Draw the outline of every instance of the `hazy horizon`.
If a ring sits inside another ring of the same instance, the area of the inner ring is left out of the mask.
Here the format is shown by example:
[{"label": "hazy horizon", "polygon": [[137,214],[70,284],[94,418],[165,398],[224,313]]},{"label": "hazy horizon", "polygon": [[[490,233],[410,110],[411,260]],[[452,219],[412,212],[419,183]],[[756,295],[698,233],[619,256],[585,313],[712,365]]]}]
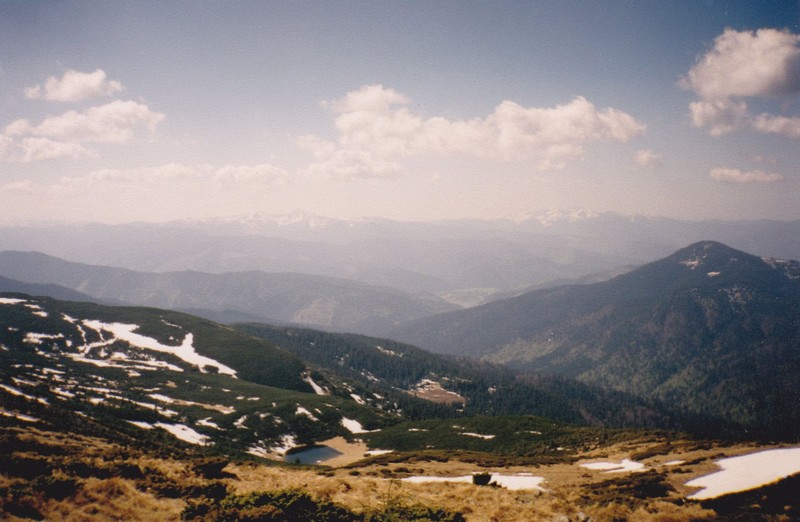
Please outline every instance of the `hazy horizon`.
[{"label": "hazy horizon", "polygon": [[230,2],[0,2],[0,225],[37,221],[122,223],[214,218],[258,213],[269,215],[304,213],[342,219],[381,218],[399,221],[508,218],[556,209],[576,209],[691,220],[796,220],[800,218],[800,9],[797,1],[639,2]]}]

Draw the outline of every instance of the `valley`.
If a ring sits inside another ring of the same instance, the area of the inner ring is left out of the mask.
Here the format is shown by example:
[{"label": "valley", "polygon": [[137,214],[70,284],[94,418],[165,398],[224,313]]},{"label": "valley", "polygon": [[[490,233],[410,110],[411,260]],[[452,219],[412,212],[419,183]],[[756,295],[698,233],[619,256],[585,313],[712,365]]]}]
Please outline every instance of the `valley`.
[{"label": "valley", "polygon": [[124,513],[124,519],[201,520],[521,520],[792,520],[798,515],[798,340],[800,336],[800,266],[796,261],[754,256],[717,242],[702,240],[664,257],[602,277],[506,293],[478,307],[462,308],[435,297],[324,276],[259,272],[139,272],[126,268],[75,263],[41,253],[0,251],[0,445],[4,446],[0,507],[9,520],[43,519],[96,520]]}]

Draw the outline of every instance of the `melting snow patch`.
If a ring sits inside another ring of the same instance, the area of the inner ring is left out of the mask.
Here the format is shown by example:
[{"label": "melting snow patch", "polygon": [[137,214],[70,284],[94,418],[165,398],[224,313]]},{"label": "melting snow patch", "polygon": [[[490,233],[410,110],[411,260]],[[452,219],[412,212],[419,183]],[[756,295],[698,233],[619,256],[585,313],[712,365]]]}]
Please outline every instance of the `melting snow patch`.
[{"label": "melting snow patch", "polygon": [[291,449],[297,446],[295,437],[291,435],[286,434],[281,437],[281,444],[278,446],[272,447],[273,451],[282,455],[283,455]]},{"label": "melting snow patch", "polygon": [[693,270],[698,266],[701,264],[702,261],[700,257],[689,260],[680,261],[680,265],[681,264],[688,267],[692,270]]},{"label": "melting snow patch", "polygon": [[104,323],[94,320],[83,320],[84,325],[97,331],[105,330],[111,332],[117,339],[125,341],[134,346],[164,353],[170,353],[190,364],[198,366],[205,373],[204,366],[216,366],[219,373],[236,377],[236,371],[211,358],[198,354],[193,347],[193,334],[188,333],[180,346],[173,346],[163,345],[154,339],[134,332],[140,327],[134,324],[112,323]]},{"label": "melting snow patch", "polygon": [[10,412],[4,409],[0,408],[0,415],[8,417],[12,417],[26,422],[39,422],[40,419],[24,414],[20,413]]},{"label": "melting snow patch", "polygon": [[645,467],[644,464],[627,459],[623,459],[620,463],[604,462],[584,463],[579,466],[589,469],[603,471],[606,473],[637,472],[645,471]]},{"label": "melting snow patch", "polygon": [[314,416],[311,412],[302,406],[298,405],[296,411],[295,410],[295,415],[304,415],[311,419],[311,420],[318,421],[318,418]]},{"label": "melting snow patch", "polygon": [[313,380],[310,375],[307,375],[304,379],[304,381],[308,383],[312,388],[317,395],[327,395],[328,393],[321,387],[316,383]]},{"label": "melting snow patch", "polygon": [[4,298],[0,297],[0,304],[13,305],[15,304],[26,303],[27,301],[23,299],[11,298]]},{"label": "melting snow patch", "polygon": [[461,435],[490,440],[496,437],[496,435],[487,435],[469,432],[462,432]]},{"label": "melting snow patch", "polygon": [[128,420],[127,422],[136,426],[143,429],[153,429],[153,425],[143,421],[134,421]]},{"label": "melting snow patch", "polygon": [[715,462],[722,470],[717,472],[691,480],[685,486],[704,488],[689,496],[690,499],[705,500],[732,493],[750,490],[766,485],[796,473],[800,472],[800,448],[786,448],[782,449],[767,450],[737,457],[727,458]]},{"label": "melting snow patch", "polygon": [[350,395],[358,404],[363,405],[365,404],[365,401],[358,395],[354,393],[351,393]]},{"label": "melting snow patch", "polygon": [[18,389],[4,384],[0,384],[0,389],[2,389],[13,395],[20,396],[29,400],[33,400],[46,405],[48,404],[47,399],[35,397],[25,393]]},{"label": "melting snow patch", "polygon": [[369,433],[381,430],[365,430],[359,421],[343,417],[341,421],[341,424],[352,433],[355,434]]},{"label": "melting snow patch", "polygon": [[246,451],[246,453],[259,457],[264,458],[268,458],[270,455],[269,451],[262,446],[254,445],[249,447]]},{"label": "melting snow patch", "polygon": [[221,429],[217,424],[212,421],[211,422],[211,417],[209,417],[200,420],[196,422],[196,425],[205,427],[209,427],[218,430],[222,431],[222,427]]},{"label": "melting snow patch", "polygon": [[393,453],[395,451],[393,450],[385,450],[377,449],[375,450],[368,450],[365,454],[365,455],[370,456],[377,456],[385,454]]},{"label": "melting snow patch", "polygon": [[63,334],[53,335],[49,334],[33,333],[27,333],[26,337],[24,341],[30,344],[34,344],[39,345],[45,340],[52,340],[60,338],[63,338]]},{"label": "melting snow patch", "polygon": [[718,271],[714,271],[712,272],[708,272],[707,275],[710,278],[718,276],[722,273]]},{"label": "melting snow patch", "polygon": [[153,426],[161,428],[167,431],[177,438],[189,443],[204,446],[209,444],[209,437],[201,434],[189,427],[182,424],[170,424],[158,422]]}]

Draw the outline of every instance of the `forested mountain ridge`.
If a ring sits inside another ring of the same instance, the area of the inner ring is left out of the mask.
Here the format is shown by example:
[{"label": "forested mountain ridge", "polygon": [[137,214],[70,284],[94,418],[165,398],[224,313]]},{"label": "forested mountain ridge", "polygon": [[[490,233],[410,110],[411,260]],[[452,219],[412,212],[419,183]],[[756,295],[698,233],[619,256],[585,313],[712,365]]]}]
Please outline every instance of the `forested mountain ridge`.
[{"label": "forested mountain ridge", "polygon": [[467,310],[415,321],[394,331],[394,337],[437,352],[466,354],[532,371],[555,372],[576,377],[581,381],[666,401],[693,412],[715,414],[770,432],[791,435],[800,424],[800,384],[795,375],[800,362],[800,262],[757,257],[714,242],[698,242],[665,258],[603,283],[554,287]]},{"label": "forested mountain ridge", "polygon": [[380,219],[342,220],[307,215],[277,216],[258,214],[210,220],[108,225],[87,223],[0,227],[0,250],[38,251],[75,262],[126,268],[142,272],[172,272],[188,270],[213,273],[253,271],[288,272],[343,278],[368,284],[393,287],[414,294],[422,292],[436,295],[462,306],[474,306],[495,299],[495,295],[515,295],[527,288],[566,281],[650,262],[694,242],[706,239],[716,240],[745,251],[783,258],[800,258],[800,221],[696,221],[573,210],[549,212],[512,219],[403,222]]},{"label": "forested mountain ridge", "polygon": [[392,288],[369,285],[338,278],[294,273],[238,272],[217,274],[189,271],[158,273],[139,272],[121,268],[80,264],[35,252],[3,251],[0,255],[0,276],[24,282],[57,284],[89,295],[95,299],[188,311],[217,320],[250,318],[269,322],[305,324],[338,331],[382,331],[401,321],[458,308],[431,295],[418,296]]},{"label": "forested mountain ridge", "polygon": [[[438,390],[444,393],[432,394],[438,405],[403,404],[403,410],[411,419],[440,415],[450,409],[450,415],[468,416],[507,415],[535,415],[570,423],[595,426],[662,428],[713,432],[719,435],[733,435],[738,427],[712,419],[684,415],[666,405],[586,384],[562,376],[514,371],[506,367],[473,359],[435,354],[398,342],[352,334],[342,334],[292,327],[282,327],[251,323],[233,325],[240,331],[269,341],[325,372],[328,380],[344,379],[350,382],[360,382],[369,392],[366,396],[381,395],[396,401],[409,393],[424,397],[428,396],[424,390]],[[450,405],[442,410],[442,402]]]}]

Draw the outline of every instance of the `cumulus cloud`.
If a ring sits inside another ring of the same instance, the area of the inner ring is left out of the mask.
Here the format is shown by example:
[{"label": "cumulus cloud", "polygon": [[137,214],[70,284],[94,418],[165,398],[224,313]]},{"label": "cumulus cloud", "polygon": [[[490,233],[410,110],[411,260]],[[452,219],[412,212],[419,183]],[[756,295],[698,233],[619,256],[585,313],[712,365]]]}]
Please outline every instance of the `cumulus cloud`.
[{"label": "cumulus cloud", "polygon": [[756,31],[739,31],[727,29],[715,39],[713,48],[701,56],[685,77],[680,80],[679,85],[696,93],[701,100],[689,104],[692,122],[695,127],[708,129],[709,134],[717,136],[744,129],[794,138],[800,138],[800,118],[780,116],[765,113],[758,115],[751,114],[747,104],[742,98],[786,98],[800,94],[800,35],[774,29],[760,29]]},{"label": "cumulus cloud", "polygon": [[713,48],[706,53],[682,80],[682,85],[692,90],[705,99],[715,100],[736,97],[771,96],[771,97],[792,95],[800,92],[800,35],[774,29],[760,29],[756,31],[739,31],[727,29],[715,39]]},{"label": "cumulus cloud", "polygon": [[153,111],[146,105],[132,101],[117,100],[104,105],[92,107],[83,112],[69,111],[57,116],[48,117],[37,125],[33,125],[27,119],[19,119],[6,126],[3,135],[6,144],[0,146],[0,155],[4,161],[28,162],[56,158],[76,158],[90,156],[95,152],[82,144],[89,143],[122,143],[130,141],[142,127],[152,132],[165,117],[162,113]]},{"label": "cumulus cloud", "polygon": [[743,171],[738,169],[726,168],[713,168],[710,173],[710,178],[716,181],[728,183],[742,184],[759,183],[773,183],[783,181],[785,177],[776,173],[766,172],[759,170]]},{"label": "cumulus cloud", "polygon": [[464,120],[454,120],[441,117],[426,118],[411,111],[409,107],[411,101],[406,95],[380,85],[366,85],[329,105],[335,114],[335,125],[339,135],[335,142],[322,140],[314,136],[305,136],[297,142],[312,151],[318,161],[307,170],[317,174],[327,172],[334,176],[357,177],[394,175],[401,170],[395,159],[420,154],[464,154],[493,160],[530,162],[539,170],[561,169],[571,160],[581,157],[587,144],[594,142],[624,142],[643,134],[645,126],[623,111],[611,108],[600,111],[584,97],[577,97],[568,103],[549,108],[525,107],[511,101],[503,101],[487,117]]},{"label": "cumulus cloud", "polygon": [[659,164],[661,159],[661,155],[657,154],[653,151],[649,149],[643,149],[637,151],[634,155],[634,160],[636,164],[642,167],[654,167]]},{"label": "cumulus cloud", "polygon": [[123,90],[122,84],[115,80],[108,80],[105,71],[98,69],[90,73],[82,72],[68,69],[61,78],[50,77],[43,83],[25,89],[25,96],[30,99],[37,99],[42,98],[49,101],[76,102],[97,97],[108,96]]}]

